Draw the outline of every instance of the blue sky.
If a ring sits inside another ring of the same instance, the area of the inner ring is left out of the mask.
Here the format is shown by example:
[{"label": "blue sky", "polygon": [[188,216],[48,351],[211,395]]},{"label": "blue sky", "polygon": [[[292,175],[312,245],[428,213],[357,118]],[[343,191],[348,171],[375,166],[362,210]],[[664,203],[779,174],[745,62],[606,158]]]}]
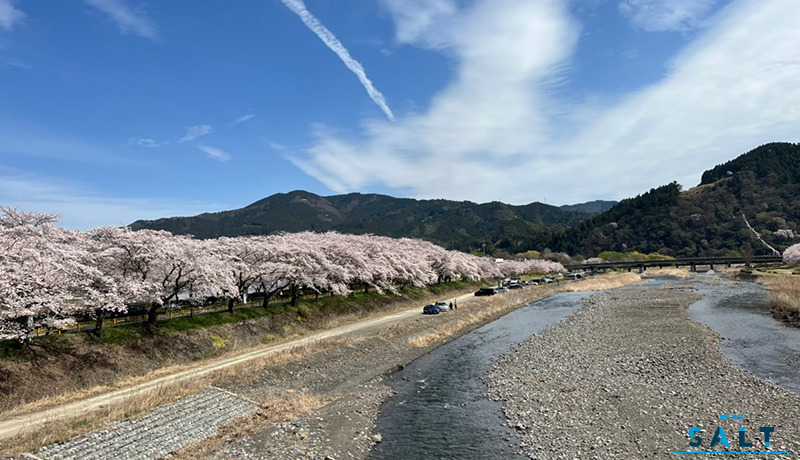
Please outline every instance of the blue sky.
[{"label": "blue sky", "polygon": [[702,171],[769,141],[800,142],[800,11],[795,0],[263,0],[244,2],[199,2],[115,0],[0,0],[0,205],[61,214],[64,226],[83,229],[128,223],[139,219],[236,209],[274,193],[303,189],[323,195],[358,191],[406,197],[523,203],[542,201],[558,205],[598,199],[623,199],[676,179],[687,188],[697,185]]}]

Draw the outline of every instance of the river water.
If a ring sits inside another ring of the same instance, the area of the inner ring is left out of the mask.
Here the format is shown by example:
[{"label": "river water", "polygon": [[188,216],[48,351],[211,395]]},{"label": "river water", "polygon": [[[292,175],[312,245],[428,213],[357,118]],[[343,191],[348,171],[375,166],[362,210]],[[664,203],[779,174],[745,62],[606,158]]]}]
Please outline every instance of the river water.
[{"label": "river water", "polygon": [[[382,405],[376,431],[382,434],[383,441],[376,446],[371,459],[524,459],[517,454],[519,443],[513,429],[506,426],[501,404],[487,399],[486,372],[499,355],[549,326],[567,318],[581,307],[580,301],[592,292],[557,294],[517,310],[420,358],[386,380],[397,393]],[[771,317],[768,309],[767,294],[759,285],[752,283],[734,283],[699,274],[715,283],[689,282],[663,278],[650,280],[632,287],[648,286],[654,289],[676,284],[697,289],[705,297],[688,309],[689,317],[708,326],[722,336],[721,351],[736,365],[800,395],[800,329],[786,327]]]},{"label": "river water", "polygon": [[[736,366],[800,395],[800,329],[787,326],[772,317],[769,310],[768,292],[758,284],[749,282],[732,282],[722,279],[722,285],[696,283],[699,291],[705,297],[689,308],[688,314],[691,319],[706,325],[724,338],[719,347],[724,355]],[[698,275],[701,279],[712,275]]]},{"label": "river water", "polygon": [[388,379],[387,383],[396,391],[395,395],[382,405],[376,432],[381,433],[383,441],[376,446],[371,459],[524,459],[515,453],[519,444],[513,431],[505,425],[501,404],[488,399],[485,378],[488,369],[499,355],[550,325],[566,319],[580,307],[579,301],[592,293],[561,293],[521,308],[418,359]]}]

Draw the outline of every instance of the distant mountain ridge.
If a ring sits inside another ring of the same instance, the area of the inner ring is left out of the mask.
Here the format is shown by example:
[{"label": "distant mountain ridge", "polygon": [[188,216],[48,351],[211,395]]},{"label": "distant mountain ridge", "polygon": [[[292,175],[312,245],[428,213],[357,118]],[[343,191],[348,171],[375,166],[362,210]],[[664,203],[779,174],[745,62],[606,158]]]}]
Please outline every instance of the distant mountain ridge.
[{"label": "distant mountain ridge", "polygon": [[546,240],[551,236],[575,225],[612,206],[616,202],[602,201],[559,207],[538,203],[517,206],[496,202],[477,204],[469,201],[425,200],[392,197],[387,195],[354,193],[324,197],[305,191],[298,190],[288,193],[278,193],[236,210],[202,214],[190,217],[173,217],[149,221],[140,220],[129,225],[133,229],[162,229],[177,234],[191,234],[199,238],[212,238],[224,236],[262,235],[285,231],[334,231],[359,234],[369,233],[383,236],[421,238],[452,249],[471,250],[486,248],[514,251]]},{"label": "distant mountain ridge", "polygon": [[800,241],[800,144],[770,142],[703,173],[700,186],[685,191],[674,182],[620,202],[598,201],[558,207],[539,203],[517,206],[496,202],[478,204],[466,201],[422,200],[356,193],[323,197],[304,191],[273,195],[240,209],[194,216],[133,222],[132,229],[163,229],[179,234],[192,234],[200,238],[267,234],[284,231],[293,232],[308,230],[421,238],[451,249],[470,251],[485,248],[493,254],[513,254],[530,250],[550,249],[590,257],[605,251],[658,253],[674,256],[710,256],[737,255],[741,250],[764,254],[770,253],[745,226],[744,216],[769,244],[781,249]]}]

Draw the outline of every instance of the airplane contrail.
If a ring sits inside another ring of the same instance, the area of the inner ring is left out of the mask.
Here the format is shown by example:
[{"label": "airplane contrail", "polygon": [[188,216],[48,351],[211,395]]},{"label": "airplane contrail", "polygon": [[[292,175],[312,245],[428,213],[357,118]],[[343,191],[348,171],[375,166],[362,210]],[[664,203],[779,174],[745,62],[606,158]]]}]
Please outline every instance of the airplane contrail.
[{"label": "airplane contrail", "polygon": [[307,10],[302,0],[282,0],[283,4],[287,6],[291,11],[298,15],[307,27],[313,32],[334,52],[335,52],[344,63],[358,78],[366,90],[372,100],[379,106],[390,120],[394,122],[394,117],[392,112],[388,106],[382,93],[376,89],[368,78],[362,65],[350,55],[348,51],[336,37]]}]

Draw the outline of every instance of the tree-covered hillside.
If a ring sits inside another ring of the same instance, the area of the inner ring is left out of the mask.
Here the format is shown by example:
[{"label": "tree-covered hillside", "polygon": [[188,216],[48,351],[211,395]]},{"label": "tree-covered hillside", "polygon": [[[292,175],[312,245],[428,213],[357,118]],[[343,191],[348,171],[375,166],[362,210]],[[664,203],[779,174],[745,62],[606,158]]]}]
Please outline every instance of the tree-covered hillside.
[{"label": "tree-covered hillside", "polygon": [[673,182],[632,199],[622,201],[612,209],[554,237],[550,243],[552,249],[591,257],[603,251],[637,251],[645,253],[655,252],[675,256],[733,255],[748,243],[757,254],[769,254],[769,249],[758,240],[745,224],[744,216],[769,244],[781,250],[800,240],[800,145],[782,143],[765,145],[704,173],[702,185],[682,193],[679,184]]},{"label": "tree-covered hillside", "polygon": [[[355,193],[323,197],[304,191],[295,191],[285,194],[276,194],[237,210],[203,214],[192,217],[177,217],[146,221],[137,221],[130,225],[134,229],[162,229],[177,234],[190,234],[200,238],[212,238],[223,236],[263,235],[285,231],[292,232],[308,230],[418,238],[433,242],[447,248],[468,251],[481,250],[485,247],[488,252],[513,253],[544,245],[552,235],[558,234],[592,216],[591,213],[564,210],[557,207],[539,203],[517,206],[496,202],[480,204],[466,201],[432,200],[420,200],[392,197],[384,195]],[[595,208],[604,204],[592,204]]]}]

